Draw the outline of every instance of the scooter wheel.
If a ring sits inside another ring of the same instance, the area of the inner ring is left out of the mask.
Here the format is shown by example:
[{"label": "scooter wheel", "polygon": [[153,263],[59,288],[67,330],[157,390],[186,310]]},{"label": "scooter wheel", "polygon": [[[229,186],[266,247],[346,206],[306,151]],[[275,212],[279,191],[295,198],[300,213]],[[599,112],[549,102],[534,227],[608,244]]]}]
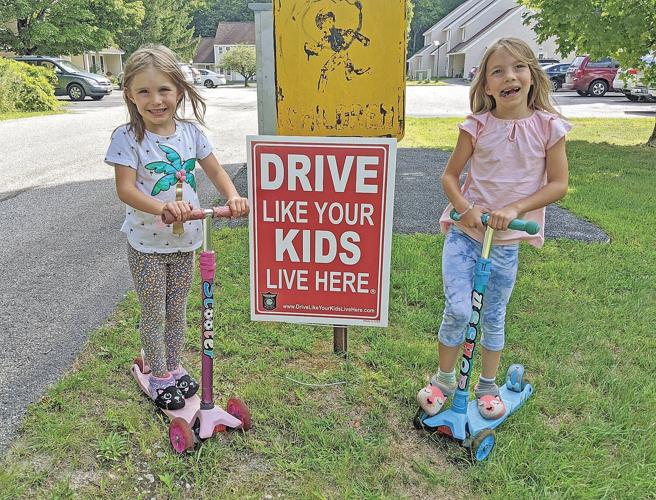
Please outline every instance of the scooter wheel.
[{"label": "scooter wheel", "polygon": [[506,377],[506,387],[511,391],[519,393],[523,391],[527,383],[525,376],[525,370],[522,364],[512,364],[508,369]]},{"label": "scooter wheel", "polygon": [[240,399],[236,398],[230,398],[227,403],[226,410],[229,414],[238,419],[242,421],[242,425],[238,428],[244,431],[248,430],[252,427],[251,416],[249,411],[246,405]]},{"label": "scooter wheel", "polygon": [[177,453],[181,454],[194,447],[194,439],[192,430],[187,421],[180,417],[176,417],[170,422],[169,433],[170,441],[173,448]]},{"label": "scooter wheel", "polygon": [[414,416],[413,421],[413,426],[418,430],[423,430],[424,428],[423,421],[422,423],[422,418],[425,414],[421,408],[418,408]]},{"label": "scooter wheel", "polygon": [[480,462],[486,459],[493,450],[495,443],[495,432],[491,429],[484,429],[474,438],[469,448],[471,460],[475,462]]}]

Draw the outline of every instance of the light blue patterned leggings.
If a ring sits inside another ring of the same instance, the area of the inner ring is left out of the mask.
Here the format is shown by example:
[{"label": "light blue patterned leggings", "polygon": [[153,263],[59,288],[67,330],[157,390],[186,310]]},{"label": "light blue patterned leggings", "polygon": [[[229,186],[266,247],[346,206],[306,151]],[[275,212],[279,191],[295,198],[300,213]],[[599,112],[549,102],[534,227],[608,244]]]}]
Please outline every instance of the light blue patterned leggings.
[{"label": "light blue patterned leggings", "polygon": [[[468,236],[455,226],[451,226],[445,240],[442,258],[442,267],[445,301],[445,307],[438,337],[440,342],[449,347],[458,346],[464,342],[465,332],[471,313],[471,293],[473,286],[476,260],[480,256],[482,245]],[[511,295],[516,278],[518,263],[519,244],[493,246],[490,255],[492,262],[492,271],[484,296],[481,318],[482,338],[481,343],[488,351],[501,351],[504,346],[506,307]]]},{"label": "light blue patterned leggings", "polygon": [[169,371],[177,369],[179,364],[186,330],[186,312],[187,298],[192,284],[193,272],[194,252],[158,253],[143,253],[136,250],[128,244],[128,261],[137,294],[141,307],[140,338],[146,359],[154,375],[162,377]]}]

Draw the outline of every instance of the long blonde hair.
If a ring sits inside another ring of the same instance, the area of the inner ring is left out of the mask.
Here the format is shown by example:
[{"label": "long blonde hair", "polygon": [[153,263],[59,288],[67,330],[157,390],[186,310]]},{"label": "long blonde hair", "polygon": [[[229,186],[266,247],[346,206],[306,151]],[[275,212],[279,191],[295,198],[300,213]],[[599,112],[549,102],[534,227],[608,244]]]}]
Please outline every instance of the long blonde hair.
[{"label": "long blonde hair", "polygon": [[182,96],[177,103],[174,118],[184,122],[185,106],[187,99],[191,104],[194,115],[200,124],[205,125],[204,118],[206,107],[204,100],[195,88],[186,81],[174,52],[162,45],[154,44],[148,44],[141,47],[128,58],[124,71],[123,85],[124,89],[123,97],[128,109],[129,117],[129,127],[134,133],[138,142],[142,142],[145,132],[145,125],[142,117],[139,113],[137,107],[130,99],[128,95],[132,81],[139,72],[151,66],[161,71],[171,79]]},{"label": "long blonde hair", "polygon": [[492,54],[503,47],[514,57],[528,66],[531,74],[532,85],[529,90],[527,104],[529,108],[546,111],[558,115],[558,111],[554,108],[550,100],[551,83],[545,72],[541,68],[538,61],[533,52],[526,42],[517,38],[507,37],[498,40],[488,47],[483,57],[476,75],[471,85],[470,92],[470,105],[472,113],[478,113],[490,111],[496,107],[496,100],[485,92],[488,62]]}]

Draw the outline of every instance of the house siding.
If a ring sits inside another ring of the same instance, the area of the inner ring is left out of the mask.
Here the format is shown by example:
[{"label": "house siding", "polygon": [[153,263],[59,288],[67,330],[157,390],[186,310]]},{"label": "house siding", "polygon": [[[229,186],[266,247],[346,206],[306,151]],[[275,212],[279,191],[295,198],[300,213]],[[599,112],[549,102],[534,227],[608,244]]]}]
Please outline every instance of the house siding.
[{"label": "house siding", "polygon": [[[425,47],[408,60],[408,70],[411,77],[416,70],[430,70],[433,77],[437,71],[438,76],[460,78],[466,76],[470,68],[479,64],[486,49],[496,40],[502,37],[517,37],[527,42],[537,56],[548,58],[555,57],[568,62],[574,55],[562,59],[557,52],[557,46],[553,37],[540,44],[536,40],[537,36],[531,27],[524,25],[522,14],[527,11],[514,0],[469,0],[458,7],[424,33]],[[435,40],[440,44],[437,51],[434,44]],[[496,18],[497,22],[489,26]]]},{"label": "house siding", "polygon": [[227,81],[238,82],[244,82],[244,77],[239,73],[224,70],[221,66],[221,60],[226,53],[240,45],[245,45],[255,48],[255,22],[221,22],[217,26],[212,48],[209,57],[205,52],[209,49],[202,43],[194,60],[193,66],[206,69],[212,70],[225,77]]}]

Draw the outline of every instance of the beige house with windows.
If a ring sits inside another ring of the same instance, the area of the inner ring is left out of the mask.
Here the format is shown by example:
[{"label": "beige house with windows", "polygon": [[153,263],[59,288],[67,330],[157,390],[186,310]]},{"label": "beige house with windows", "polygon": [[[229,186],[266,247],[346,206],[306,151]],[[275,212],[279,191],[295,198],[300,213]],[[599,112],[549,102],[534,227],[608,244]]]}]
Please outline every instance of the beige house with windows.
[{"label": "beige house with windows", "polygon": [[255,48],[255,22],[219,22],[217,28],[215,37],[210,37],[202,38],[195,56],[193,59],[193,67],[208,69],[226,77],[226,81],[234,81],[232,82],[244,81],[244,76],[236,72],[224,71],[221,67],[220,62],[223,56],[233,48],[239,45],[247,45]]},{"label": "beige house with windows", "polygon": [[523,25],[523,16],[528,10],[514,0],[467,0],[448,14],[424,33],[424,47],[408,60],[408,78],[429,78],[437,76],[442,77],[461,78],[466,77],[472,67],[478,66],[487,47],[498,38],[512,36],[526,41],[539,59],[555,59],[569,62],[573,56],[562,59],[557,52],[557,46],[553,37],[541,44],[536,41],[537,35],[530,26]]},{"label": "beige house with windows", "polygon": [[[91,52],[85,52],[79,55],[61,55],[57,57],[71,61],[73,64],[86,71],[107,76],[117,75],[123,71],[123,62],[122,57],[125,52],[117,48],[107,48],[99,51]],[[17,23],[15,21],[7,24],[3,25],[14,33],[17,33]],[[12,52],[4,52],[0,50],[0,56],[5,57],[11,57],[17,55]],[[36,55],[50,56],[53,54],[33,54]]]}]

